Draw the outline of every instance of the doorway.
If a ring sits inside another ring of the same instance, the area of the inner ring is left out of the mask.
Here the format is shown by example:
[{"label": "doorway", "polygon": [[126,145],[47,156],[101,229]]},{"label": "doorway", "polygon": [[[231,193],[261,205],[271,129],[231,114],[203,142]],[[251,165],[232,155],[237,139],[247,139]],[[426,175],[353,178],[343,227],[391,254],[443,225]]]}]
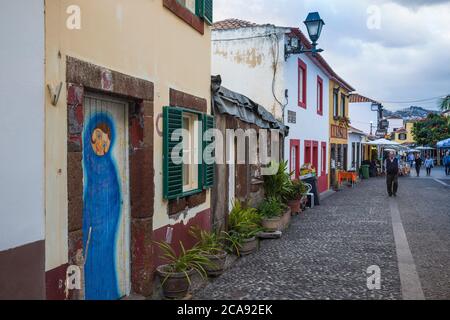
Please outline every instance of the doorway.
[{"label": "doorway", "polygon": [[115,300],[130,294],[130,209],[129,190],[128,103],[105,96],[97,95],[86,95],[84,99],[83,156],[83,248],[86,256],[85,267],[85,299],[90,300]]}]

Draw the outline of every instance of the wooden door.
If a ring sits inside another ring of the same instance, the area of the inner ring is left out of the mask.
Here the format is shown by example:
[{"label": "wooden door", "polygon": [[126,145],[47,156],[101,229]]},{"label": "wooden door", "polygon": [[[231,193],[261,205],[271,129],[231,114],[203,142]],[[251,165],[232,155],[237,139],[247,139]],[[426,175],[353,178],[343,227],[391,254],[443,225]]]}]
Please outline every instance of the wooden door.
[{"label": "wooden door", "polygon": [[85,98],[84,105],[83,160],[84,179],[83,220],[83,242],[86,259],[85,264],[85,299],[90,300],[111,300],[118,299],[129,294],[130,290],[130,225],[128,146],[128,103],[101,96],[92,95]]}]

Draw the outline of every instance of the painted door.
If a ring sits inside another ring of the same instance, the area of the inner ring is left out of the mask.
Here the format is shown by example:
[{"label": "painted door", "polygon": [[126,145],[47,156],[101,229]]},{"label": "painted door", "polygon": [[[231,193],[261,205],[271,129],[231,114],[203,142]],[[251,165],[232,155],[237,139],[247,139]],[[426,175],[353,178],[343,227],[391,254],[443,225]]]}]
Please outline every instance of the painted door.
[{"label": "painted door", "polygon": [[86,259],[85,264],[85,299],[90,300],[114,300],[130,294],[130,269],[129,194],[128,141],[128,103],[111,99],[105,97],[92,95],[85,98],[84,105],[83,156],[84,185],[83,214],[83,242]]},{"label": "painted door", "polygon": [[319,192],[322,193],[328,190],[328,185],[327,164],[327,143],[322,141],[321,146],[321,168],[319,180]]},{"label": "painted door", "polygon": [[296,140],[292,139],[294,140],[290,140],[290,171],[293,172],[293,178],[298,179],[300,175],[300,140]]}]

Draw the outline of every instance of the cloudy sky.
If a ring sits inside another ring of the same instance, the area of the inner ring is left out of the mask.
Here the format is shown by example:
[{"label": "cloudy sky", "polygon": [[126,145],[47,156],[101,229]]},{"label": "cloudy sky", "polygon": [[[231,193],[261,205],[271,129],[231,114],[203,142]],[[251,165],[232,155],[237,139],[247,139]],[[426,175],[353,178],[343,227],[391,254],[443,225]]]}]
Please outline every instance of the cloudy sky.
[{"label": "cloudy sky", "polygon": [[450,94],[450,0],[245,0],[215,0],[215,21],[233,17],[259,23],[270,23],[282,26],[300,26],[305,31],[303,22],[308,12],[319,11],[326,24],[319,44],[325,51],[323,55],[336,71],[362,94],[383,102],[391,109],[401,109],[415,104],[431,109],[437,109],[437,99],[420,102],[408,102],[427,99]]}]

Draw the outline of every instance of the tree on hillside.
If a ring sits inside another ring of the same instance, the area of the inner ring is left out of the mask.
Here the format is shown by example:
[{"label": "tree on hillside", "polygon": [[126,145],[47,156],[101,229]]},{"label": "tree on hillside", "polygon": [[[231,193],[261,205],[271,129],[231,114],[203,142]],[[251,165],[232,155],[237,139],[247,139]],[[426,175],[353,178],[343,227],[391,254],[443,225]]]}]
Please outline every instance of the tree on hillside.
[{"label": "tree on hillside", "polygon": [[418,122],[414,124],[413,133],[414,138],[418,145],[427,145],[432,146],[436,145],[440,141],[446,139],[450,137],[450,123],[449,119],[441,115],[435,114],[430,114],[425,120]]},{"label": "tree on hillside", "polygon": [[442,98],[439,102],[439,106],[442,111],[450,110],[450,95],[445,96],[447,97]]}]

